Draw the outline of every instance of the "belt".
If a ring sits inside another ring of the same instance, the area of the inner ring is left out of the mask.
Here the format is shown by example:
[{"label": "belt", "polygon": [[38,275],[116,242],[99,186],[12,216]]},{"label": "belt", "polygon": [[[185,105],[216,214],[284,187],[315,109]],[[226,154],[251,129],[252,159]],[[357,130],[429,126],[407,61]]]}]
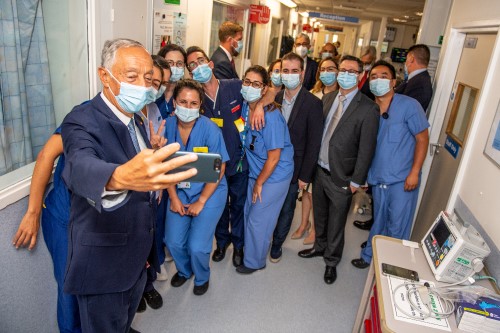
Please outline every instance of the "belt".
[{"label": "belt", "polygon": [[318,166],[323,172],[329,176],[331,176],[331,174],[329,170],[320,166],[319,164]]}]

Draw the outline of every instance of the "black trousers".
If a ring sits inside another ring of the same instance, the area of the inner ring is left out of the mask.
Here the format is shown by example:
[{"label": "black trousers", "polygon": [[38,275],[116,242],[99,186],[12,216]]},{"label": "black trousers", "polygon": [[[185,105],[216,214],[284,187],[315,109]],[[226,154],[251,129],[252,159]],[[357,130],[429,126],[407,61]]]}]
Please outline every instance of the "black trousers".
[{"label": "black trousers", "polygon": [[105,294],[87,295],[77,295],[81,319],[82,331],[84,333],[104,332],[109,333],[128,333],[143,293],[146,281],[146,269],[144,269],[135,283],[131,288],[123,292]]},{"label": "black trousers", "polygon": [[314,220],[316,238],[314,248],[318,251],[324,251],[324,260],[327,266],[337,266],[342,257],[344,245],[344,231],[347,217],[350,207],[352,199],[352,194],[350,187],[344,188],[335,185],[326,170],[318,166],[313,185],[312,195]]}]

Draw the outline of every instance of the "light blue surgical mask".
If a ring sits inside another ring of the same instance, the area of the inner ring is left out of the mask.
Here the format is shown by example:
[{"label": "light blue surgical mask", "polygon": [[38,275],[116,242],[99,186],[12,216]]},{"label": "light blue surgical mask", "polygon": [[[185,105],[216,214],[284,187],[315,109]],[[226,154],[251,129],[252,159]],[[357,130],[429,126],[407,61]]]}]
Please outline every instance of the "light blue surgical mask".
[{"label": "light blue surgical mask", "polygon": [[197,67],[192,71],[193,77],[194,80],[200,83],[206,83],[211,79],[212,75],[212,70],[207,63],[202,65],[200,65]]},{"label": "light blue surgical mask", "polygon": [[243,45],[244,45],[242,40],[238,40],[240,41],[237,41],[237,47],[234,48],[237,53],[239,54],[241,51],[243,47]]},{"label": "light blue surgical mask", "polygon": [[160,87],[158,91],[157,92],[155,100],[159,99],[164,93],[166,89],[166,85],[160,85]]},{"label": "light blue surgical mask", "polygon": [[273,72],[271,75],[271,80],[274,86],[278,86],[278,87],[282,85],[281,73],[279,73]]},{"label": "light blue surgical mask", "polygon": [[180,121],[186,123],[190,122],[198,118],[199,116],[199,108],[195,109],[192,109],[184,107],[180,105],[176,105],[175,110],[175,114]]},{"label": "light blue surgical mask", "polygon": [[300,83],[300,74],[281,74],[281,77],[282,81],[286,88],[292,90],[298,87]]},{"label": "light blue surgical mask", "polygon": [[321,53],[321,58],[324,59],[329,57],[333,57],[333,54],[329,52],[325,52]]},{"label": "light blue surgical mask", "polygon": [[243,98],[249,103],[255,102],[261,98],[261,94],[262,88],[255,88],[251,86],[242,86],[241,93]]},{"label": "light blue surgical mask", "polygon": [[353,73],[345,72],[340,72],[338,76],[337,81],[342,89],[343,89],[347,90],[352,88],[357,85],[357,74]]},{"label": "light blue surgical mask", "polygon": [[330,72],[324,71],[326,72],[321,72],[319,77],[322,83],[326,86],[330,86],[334,84],[336,80],[336,73],[334,72]]},{"label": "light blue surgical mask", "polygon": [[170,67],[171,71],[170,83],[171,82],[176,82],[182,78],[184,77],[184,68],[174,66]]},{"label": "light blue surgical mask", "polygon": [[139,112],[143,109],[145,105],[150,103],[155,100],[153,100],[155,92],[154,92],[152,87],[148,87],[140,86],[118,81],[113,75],[110,70],[106,69],[110,75],[115,81],[120,83],[120,91],[118,95],[115,95],[114,94],[109,86],[108,87],[115,98],[117,102],[123,110],[129,113],[133,114]]},{"label": "light blue surgical mask", "polygon": [[370,90],[374,95],[379,97],[384,95],[388,93],[391,89],[390,85],[390,81],[389,79],[377,78],[379,79],[370,80],[369,84],[370,88]]}]

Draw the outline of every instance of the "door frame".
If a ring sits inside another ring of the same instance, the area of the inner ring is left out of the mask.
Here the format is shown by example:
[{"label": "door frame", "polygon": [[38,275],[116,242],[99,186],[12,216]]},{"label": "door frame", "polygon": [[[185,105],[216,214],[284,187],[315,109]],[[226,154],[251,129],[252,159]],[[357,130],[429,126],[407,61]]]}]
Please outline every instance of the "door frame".
[{"label": "door frame", "polygon": [[[445,52],[438,65],[437,71],[438,75],[436,79],[435,91],[430,111],[429,123],[431,124],[429,136],[429,142],[434,143],[438,142],[446,114],[460,60],[456,55],[461,54],[467,33],[496,33],[495,43],[481,91],[476,105],[476,110],[473,116],[467,138],[467,143],[463,149],[462,157],[448,201],[444,210],[452,212],[458,196],[472,151],[474,144],[477,139],[477,135],[480,121],[485,112],[484,107],[487,102],[489,94],[493,91],[496,80],[494,76],[494,71],[500,64],[500,20],[486,20],[482,21],[474,21],[457,24],[451,27],[448,39],[443,46]],[[414,223],[420,207],[421,200],[426,187],[434,156],[430,156],[430,148],[422,168],[422,172],[420,189]]]}]

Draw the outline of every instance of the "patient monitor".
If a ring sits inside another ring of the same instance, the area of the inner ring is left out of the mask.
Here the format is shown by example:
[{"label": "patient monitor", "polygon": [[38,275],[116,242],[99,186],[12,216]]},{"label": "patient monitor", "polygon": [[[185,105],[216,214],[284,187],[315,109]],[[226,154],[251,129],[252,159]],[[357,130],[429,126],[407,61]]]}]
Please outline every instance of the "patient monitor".
[{"label": "patient monitor", "polygon": [[446,212],[441,212],[421,242],[423,251],[433,273],[434,273],[436,280],[450,283],[462,281],[477,272],[481,271],[483,267],[483,259],[489,255],[490,249],[482,237],[472,225],[464,226],[455,218],[451,219]]}]

